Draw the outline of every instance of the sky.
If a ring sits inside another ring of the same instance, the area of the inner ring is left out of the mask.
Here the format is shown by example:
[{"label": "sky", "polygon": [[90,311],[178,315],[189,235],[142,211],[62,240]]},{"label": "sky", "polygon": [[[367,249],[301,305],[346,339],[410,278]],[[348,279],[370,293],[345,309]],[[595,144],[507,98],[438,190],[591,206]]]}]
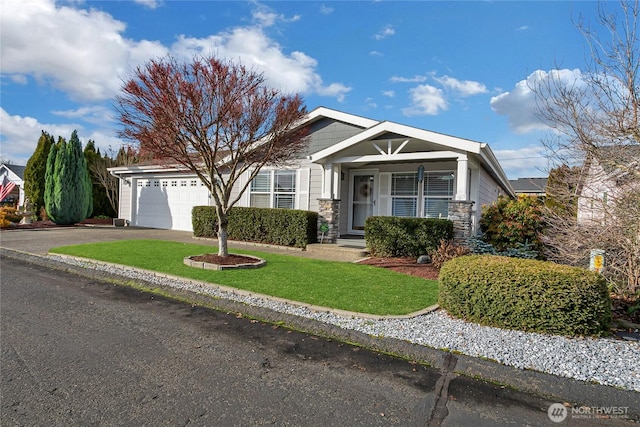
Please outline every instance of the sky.
[{"label": "sky", "polygon": [[[112,0],[106,1],[2,0],[0,7],[0,157],[23,166],[33,153],[42,130],[68,139],[76,129],[83,144],[92,139],[101,150],[118,149],[123,143],[116,134],[121,128],[114,110],[114,97],[135,68],[154,58],[170,56],[187,60],[195,55],[213,55],[245,64],[263,73],[268,84],[288,93],[301,93],[309,111],[322,106],[377,120],[386,120],[489,144],[509,178],[547,176],[549,166],[540,140],[548,130],[534,115],[536,102],[530,86],[558,72],[569,79],[579,78],[589,59],[586,41],[575,25],[580,19],[597,28],[598,3],[589,1],[283,1]],[[619,5],[615,2],[601,3],[613,12]]]}]

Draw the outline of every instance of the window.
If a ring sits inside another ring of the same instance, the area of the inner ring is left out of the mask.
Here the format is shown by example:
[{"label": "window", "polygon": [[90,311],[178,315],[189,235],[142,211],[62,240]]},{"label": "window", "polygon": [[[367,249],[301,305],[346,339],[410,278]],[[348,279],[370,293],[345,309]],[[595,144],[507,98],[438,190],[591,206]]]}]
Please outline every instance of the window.
[{"label": "window", "polygon": [[185,180],[181,180],[180,182],[180,186],[182,187],[186,187],[187,185],[187,181]]},{"label": "window", "polygon": [[193,187],[197,186],[197,180],[191,180],[190,182],[190,186]]},{"label": "window", "polygon": [[424,216],[430,218],[447,218],[449,201],[453,199],[454,183],[454,175],[452,171],[447,171],[443,172],[425,172],[423,192],[424,200]]},{"label": "window", "polygon": [[415,217],[417,208],[418,190],[417,173],[398,173],[392,175],[392,187],[391,191],[392,201],[392,216],[409,217]]},{"label": "window", "polygon": [[250,194],[250,206],[254,207],[269,208],[280,208],[295,209],[296,173],[294,170],[276,170],[274,171],[260,171],[251,183]]}]

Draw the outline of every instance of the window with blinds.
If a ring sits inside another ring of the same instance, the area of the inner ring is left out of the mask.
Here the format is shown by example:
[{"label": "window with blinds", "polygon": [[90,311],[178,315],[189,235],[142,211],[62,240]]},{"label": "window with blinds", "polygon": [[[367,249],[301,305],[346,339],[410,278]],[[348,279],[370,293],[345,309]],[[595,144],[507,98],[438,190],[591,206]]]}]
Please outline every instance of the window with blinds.
[{"label": "window with blinds", "polygon": [[447,218],[449,201],[453,199],[454,191],[454,175],[452,171],[446,171],[442,172],[425,172],[423,192],[424,202],[424,216],[430,218]]},{"label": "window with blinds", "polygon": [[295,195],[296,171],[292,170],[277,170],[275,171],[260,171],[251,183],[250,192],[250,206],[254,207],[269,208],[278,208],[295,209]]},{"label": "window with blinds", "polygon": [[418,190],[417,173],[398,173],[392,175],[392,186],[391,190],[392,202],[392,215],[402,217],[415,217],[417,212]]}]

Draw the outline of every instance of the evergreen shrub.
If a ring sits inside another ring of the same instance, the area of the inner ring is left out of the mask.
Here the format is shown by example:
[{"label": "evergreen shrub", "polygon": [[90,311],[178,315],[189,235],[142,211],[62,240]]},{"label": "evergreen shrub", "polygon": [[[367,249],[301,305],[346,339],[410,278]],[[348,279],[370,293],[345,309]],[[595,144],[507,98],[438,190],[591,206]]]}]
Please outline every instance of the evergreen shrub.
[{"label": "evergreen shrub", "polygon": [[453,316],[481,324],[511,329],[571,336],[602,335],[607,333],[611,322],[611,302],[605,278],[598,274],[585,269],[536,260],[487,255],[472,255],[453,259],[445,263],[440,271],[439,305]]},{"label": "evergreen shrub", "polygon": [[[234,207],[229,211],[227,231],[229,240],[247,241],[286,246],[305,248],[307,244],[317,242],[317,226],[318,216],[317,212],[283,209]],[[213,206],[195,206],[192,211],[192,221],[194,236],[214,238],[217,234],[217,215]]]},{"label": "evergreen shrub", "polygon": [[429,254],[436,250],[441,240],[451,240],[453,236],[453,222],[447,219],[423,218],[411,218],[380,216],[372,216],[365,219],[365,237],[366,243],[372,255],[382,257],[417,257],[421,255]]}]

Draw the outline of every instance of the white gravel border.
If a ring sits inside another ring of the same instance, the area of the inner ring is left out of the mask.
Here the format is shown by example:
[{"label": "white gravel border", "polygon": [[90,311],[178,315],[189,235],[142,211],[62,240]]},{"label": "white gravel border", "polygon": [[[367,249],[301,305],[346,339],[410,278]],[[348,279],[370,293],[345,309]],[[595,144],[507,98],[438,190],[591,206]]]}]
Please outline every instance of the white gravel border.
[{"label": "white gravel border", "polygon": [[609,338],[574,338],[502,329],[475,324],[452,318],[440,310],[410,318],[398,319],[376,319],[347,316],[325,311],[314,311],[307,307],[276,300],[222,290],[215,285],[152,274],[128,267],[85,261],[63,256],[49,255],[50,259],[86,268],[108,272],[165,286],[269,309],[279,312],[311,319],[378,337],[390,337],[433,348],[459,352],[470,356],[488,358],[505,365],[538,371],[564,377],[607,385],[640,392],[640,343]]}]

